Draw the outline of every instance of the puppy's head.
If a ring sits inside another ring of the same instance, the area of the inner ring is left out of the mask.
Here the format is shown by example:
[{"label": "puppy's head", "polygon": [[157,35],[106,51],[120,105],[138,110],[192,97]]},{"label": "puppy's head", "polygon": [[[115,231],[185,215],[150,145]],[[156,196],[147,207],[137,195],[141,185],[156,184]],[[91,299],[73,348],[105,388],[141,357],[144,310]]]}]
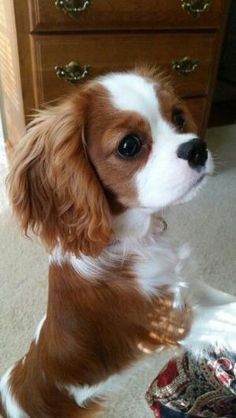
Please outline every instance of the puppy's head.
[{"label": "puppy's head", "polygon": [[112,237],[112,215],[130,208],[146,208],[150,211],[156,211],[185,198],[197,188],[209,170],[208,153],[205,143],[197,137],[195,125],[187,109],[175,95],[169,85],[146,71],[128,73],[112,73],[88,83],[77,90],[75,94],[54,107],[41,111],[30,125],[27,133],[16,149],[8,181],[10,194],[14,209],[24,231],[31,229],[52,249],[59,243],[65,251],[71,251],[77,254],[96,255],[109,243]]}]

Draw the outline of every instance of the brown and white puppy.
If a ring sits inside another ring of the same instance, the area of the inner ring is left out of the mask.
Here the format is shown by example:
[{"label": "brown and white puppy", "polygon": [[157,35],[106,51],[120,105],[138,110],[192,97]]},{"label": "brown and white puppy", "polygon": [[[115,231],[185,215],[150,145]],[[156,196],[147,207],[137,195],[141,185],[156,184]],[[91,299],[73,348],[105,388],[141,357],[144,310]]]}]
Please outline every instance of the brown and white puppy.
[{"label": "brown and white puppy", "polygon": [[[161,236],[156,213],[165,207],[191,198],[205,181],[205,177],[212,169],[211,157],[206,145],[197,135],[195,125],[186,107],[174,94],[170,85],[151,72],[141,70],[127,73],[112,73],[89,82],[76,90],[74,94],[55,106],[39,112],[16,150],[8,181],[10,195],[14,210],[25,233],[31,230],[41,238],[50,252],[48,305],[46,314],[40,323],[27,354],[4,374],[0,383],[2,417],[15,418],[72,418],[91,416],[100,408],[98,401],[103,399],[131,372],[131,368],[149,352],[163,345],[178,344],[180,340],[191,349],[201,337],[203,345],[225,340],[224,328],[218,320],[220,309],[207,305],[227,302],[227,308],[222,308],[232,329],[235,330],[235,304],[226,296],[201,288],[205,306],[186,306],[182,289],[186,286],[180,275],[185,251],[174,250]],[[217,332],[211,333],[207,324],[209,320],[217,322]]]}]

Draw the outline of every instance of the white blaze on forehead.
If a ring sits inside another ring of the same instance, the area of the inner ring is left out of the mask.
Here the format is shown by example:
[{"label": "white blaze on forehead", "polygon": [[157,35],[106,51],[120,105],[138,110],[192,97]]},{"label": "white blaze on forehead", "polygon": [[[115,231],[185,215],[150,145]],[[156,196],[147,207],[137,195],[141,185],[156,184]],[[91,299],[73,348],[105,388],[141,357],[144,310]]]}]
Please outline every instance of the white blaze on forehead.
[{"label": "white blaze on forehead", "polygon": [[156,123],[159,110],[159,106],[155,90],[155,84],[151,81],[137,74],[131,73],[112,73],[100,78],[99,82],[108,90],[112,98],[112,103],[115,108],[125,111],[131,111],[136,112],[148,120],[151,126]]}]

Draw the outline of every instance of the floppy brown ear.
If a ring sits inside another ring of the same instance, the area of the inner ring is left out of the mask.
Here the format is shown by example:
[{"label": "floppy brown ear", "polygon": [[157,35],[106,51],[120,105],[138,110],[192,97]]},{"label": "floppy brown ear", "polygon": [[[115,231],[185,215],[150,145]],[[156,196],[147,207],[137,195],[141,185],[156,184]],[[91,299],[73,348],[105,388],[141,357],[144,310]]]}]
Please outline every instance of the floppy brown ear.
[{"label": "floppy brown ear", "polygon": [[41,111],[31,123],[27,133],[16,148],[8,180],[9,193],[13,208],[25,233],[30,229],[42,239],[51,251],[59,243],[65,251],[94,256],[99,254],[109,241],[111,236],[111,219],[109,207],[101,185],[86,155],[86,145],[83,135],[84,113],[83,107],[78,98],[65,101],[54,107]]}]

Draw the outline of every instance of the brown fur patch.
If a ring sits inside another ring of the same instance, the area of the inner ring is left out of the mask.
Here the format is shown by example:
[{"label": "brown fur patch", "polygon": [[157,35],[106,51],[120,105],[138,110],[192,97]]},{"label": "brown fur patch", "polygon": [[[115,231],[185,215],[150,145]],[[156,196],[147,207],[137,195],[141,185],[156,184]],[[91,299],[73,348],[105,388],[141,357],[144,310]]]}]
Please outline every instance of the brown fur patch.
[{"label": "brown fur patch", "polygon": [[[143,117],[134,112],[122,111],[114,108],[107,92],[102,86],[95,86],[93,93],[93,100],[91,100],[88,113],[90,120],[86,127],[86,133],[88,154],[104,187],[110,192],[110,196],[114,196],[117,202],[124,207],[132,207],[137,206],[137,193],[134,182],[134,174],[145,165],[152,147],[152,139],[149,124]],[[132,133],[138,135],[142,140],[144,145],[141,153],[130,160],[123,160],[117,156],[117,150],[119,143],[126,135]],[[113,202],[109,200],[111,207]]]},{"label": "brown fur patch", "polygon": [[41,238],[50,250],[60,243],[65,251],[71,251],[77,254],[82,253],[93,256],[99,254],[110,241],[112,233],[110,212],[107,200],[104,194],[103,189],[86,155],[83,138],[84,116],[86,101],[80,92],[57,106],[41,111],[31,124],[27,133],[16,148],[8,181],[10,198],[15,212],[22,228],[26,232],[30,229]]},{"label": "brown fur patch", "polygon": [[196,133],[197,137],[197,127],[193,119],[193,118],[184,102],[179,98],[175,94],[172,88],[169,88],[168,85],[163,87],[162,85],[157,89],[157,93],[160,105],[160,110],[163,117],[168,122],[178,131],[178,127],[174,124],[173,117],[173,110],[176,109],[181,110],[183,113],[185,121],[184,127],[181,133]]},{"label": "brown fur patch", "polygon": [[7,418],[7,416],[4,411],[3,408],[2,403],[0,398],[0,418]]},{"label": "brown fur patch", "polygon": [[44,418],[59,418],[83,416],[82,411],[68,395],[62,387],[69,384],[80,385],[86,384],[93,385],[102,381],[114,374],[129,366],[143,355],[142,349],[154,350],[162,345],[173,345],[188,332],[190,316],[186,309],[182,312],[173,310],[171,296],[165,293],[162,298],[146,298],[138,291],[131,270],[132,260],[126,262],[124,266],[115,266],[111,271],[104,272],[104,276],[92,282],[80,277],[68,263],[61,266],[54,265],[50,266],[49,283],[49,294],[47,318],[41,330],[38,343],[33,342],[24,362],[20,361],[14,370],[11,380],[12,391],[21,406],[31,417]]}]

